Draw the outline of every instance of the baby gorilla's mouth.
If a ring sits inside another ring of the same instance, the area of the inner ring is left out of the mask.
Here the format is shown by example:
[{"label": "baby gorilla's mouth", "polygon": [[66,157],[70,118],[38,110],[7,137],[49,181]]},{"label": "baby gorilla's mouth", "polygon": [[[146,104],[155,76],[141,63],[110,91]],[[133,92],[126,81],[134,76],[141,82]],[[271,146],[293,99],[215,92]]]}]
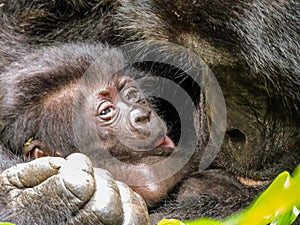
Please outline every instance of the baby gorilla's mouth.
[{"label": "baby gorilla's mouth", "polygon": [[166,135],[164,135],[161,139],[157,141],[157,144],[154,144],[155,148],[163,147],[172,148],[174,149],[176,147],[174,143],[171,139],[171,138]]},{"label": "baby gorilla's mouth", "polygon": [[153,147],[147,147],[147,149],[134,150],[132,149],[126,149],[126,151],[117,151],[119,152],[110,151],[111,154],[119,160],[126,163],[134,165],[138,165],[142,164],[146,165],[150,165],[157,162],[162,160],[168,157],[172,154],[176,147],[174,143],[171,138],[166,135],[163,135],[155,140],[151,145]]}]

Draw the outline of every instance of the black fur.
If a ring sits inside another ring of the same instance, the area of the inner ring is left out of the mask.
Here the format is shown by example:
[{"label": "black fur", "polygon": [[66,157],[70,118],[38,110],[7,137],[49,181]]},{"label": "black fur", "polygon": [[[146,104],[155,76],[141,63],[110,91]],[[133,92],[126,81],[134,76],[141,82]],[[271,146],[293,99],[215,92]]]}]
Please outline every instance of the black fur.
[{"label": "black fur", "polygon": [[[195,177],[188,178],[165,200],[166,204],[159,207],[158,211],[169,215],[181,217],[196,217],[204,215],[222,217],[248,204],[257,192],[257,188],[245,188],[230,177],[247,177],[262,180],[271,180],[282,170],[292,171],[300,160],[300,118],[299,114],[300,96],[299,31],[300,5],[298,0],[278,1],[225,1],[184,1],[180,0],[170,1],[145,0],[131,1],[47,1],[41,0],[33,3],[29,1],[4,1],[0,7],[1,16],[0,20],[4,26],[0,27],[0,71],[6,65],[23,57],[34,49],[58,42],[67,42],[82,41],[86,42],[103,41],[117,45],[139,40],[152,40],[169,41],[184,46],[197,54],[209,65],[219,81],[226,99],[228,115],[227,131],[222,149],[211,168],[224,169],[224,177],[218,186],[230,189],[234,186],[232,193],[224,197],[220,190],[213,190],[208,193],[197,193],[182,199],[177,195],[185,183],[189,183]],[[209,189],[217,183],[214,172],[209,180],[197,175],[197,180]],[[190,206],[193,208],[192,212],[185,214]]]},{"label": "black fur", "polygon": [[[43,140],[48,137],[49,143],[44,143],[51,149],[64,149],[65,153],[69,154],[76,149],[73,136],[70,132],[70,124],[66,124],[65,121],[72,121],[72,104],[75,93],[75,87],[86,70],[91,64],[101,53],[105,51],[101,45],[79,45],[75,46],[69,45],[61,45],[39,51],[34,54],[30,54],[20,61],[14,63],[4,71],[1,80],[3,96],[2,102],[5,106],[0,108],[2,121],[6,121],[1,133],[1,138],[8,148],[14,150],[16,154],[21,155],[23,144],[31,137]],[[25,132],[14,132],[17,130]],[[61,131],[60,135],[57,130]]]}]

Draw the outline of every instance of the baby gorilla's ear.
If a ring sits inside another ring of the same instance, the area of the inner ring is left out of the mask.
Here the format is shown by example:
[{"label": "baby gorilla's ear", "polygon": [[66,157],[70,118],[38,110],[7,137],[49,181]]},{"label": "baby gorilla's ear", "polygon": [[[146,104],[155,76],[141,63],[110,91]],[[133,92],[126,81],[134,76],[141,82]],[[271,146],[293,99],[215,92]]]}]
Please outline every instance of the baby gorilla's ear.
[{"label": "baby gorilla's ear", "polygon": [[66,157],[60,152],[62,151],[57,151],[59,150],[53,152],[42,142],[38,140],[28,140],[24,145],[22,153],[24,157],[27,161],[29,161],[46,156],[51,156]]}]

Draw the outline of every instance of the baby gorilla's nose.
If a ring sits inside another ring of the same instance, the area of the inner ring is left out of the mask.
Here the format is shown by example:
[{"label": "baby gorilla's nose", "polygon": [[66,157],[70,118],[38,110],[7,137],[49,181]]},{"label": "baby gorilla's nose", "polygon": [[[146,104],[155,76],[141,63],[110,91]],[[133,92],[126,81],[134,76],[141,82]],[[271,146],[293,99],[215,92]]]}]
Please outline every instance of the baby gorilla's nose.
[{"label": "baby gorilla's nose", "polygon": [[149,125],[148,123],[150,122],[151,110],[148,109],[143,107],[133,109],[130,113],[130,122],[133,128],[138,129],[140,129],[145,130],[143,129],[149,130]]},{"label": "baby gorilla's nose", "polygon": [[[128,116],[128,121],[130,128],[126,130],[126,134],[124,134],[125,139],[121,142],[132,149],[139,150],[149,150],[157,147],[162,141],[166,133],[166,127],[164,123],[156,113],[148,106],[140,105],[138,106],[133,106],[130,110]],[[124,135],[119,135],[122,136]]]}]

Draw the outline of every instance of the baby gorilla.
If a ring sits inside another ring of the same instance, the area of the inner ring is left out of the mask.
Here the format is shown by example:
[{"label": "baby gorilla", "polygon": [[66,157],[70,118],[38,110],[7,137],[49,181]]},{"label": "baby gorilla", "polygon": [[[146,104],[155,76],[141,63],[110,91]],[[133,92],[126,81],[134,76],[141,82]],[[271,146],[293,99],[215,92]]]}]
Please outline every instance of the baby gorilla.
[{"label": "baby gorilla", "polygon": [[[133,189],[142,196],[148,205],[152,205],[164,197],[189,170],[185,170],[166,180],[156,183],[158,176],[155,171],[151,170],[151,165],[164,159],[170,155],[175,148],[175,144],[167,135],[166,125],[151,107],[134,78],[145,77],[143,73],[127,65],[121,52],[100,45],[66,44],[55,47],[46,48],[28,55],[23,59],[8,66],[0,76],[1,92],[0,112],[1,130],[1,140],[6,149],[10,149],[14,155],[23,155],[30,160],[43,157],[10,169],[2,173],[2,193],[11,193],[0,196],[1,218],[18,223],[17,218],[24,218],[29,224],[33,220],[38,221],[39,216],[32,214],[33,201],[38,195],[48,199],[53,198],[53,203],[46,200],[48,207],[53,209],[57,208],[57,200],[63,196],[60,211],[67,215],[58,217],[83,222],[87,219],[95,223],[95,212],[87,218],[78,213],[76,219],[64,212],[63,205],[71,210],[70,215],[81,209],[97,209],[102,221],[107,208],[99,209],[97,196],[109,194],[109,210],[118,212],[119,202],[113,193],[124,190],[128,194],[121,193],[121,200],[123,204],[123,211],[127,216],[128,224],[136,222],[143,224],[148,224],[148,214],[142,199],[126,186],[117,182],[117,188],[114,180],[104,172],[91,168],[91,164],[86,157],[70,153],[81,152],[92,158],[92,166],[104,168],[112,172],[114,177],[122,173],[116,164],[111,163],[110,158],[116,158],[120,164],[128,165],[125,169],[130,170],[131,165],[144,168],[138,172],[131,171],[130,174],[136,181],[144,179],[151,181],[144,185],[132,185]],[[87,177],[83,183],[90,181],[91,186],[78,183],[76,188],[75,178],[76,164],[82,164],[85,169],[79,173],[87,172],[79,179]],[[73,186],[68,190],[80,199],[80,204],[72,202],[59,185],[63,179],[63,190]],[[35,189],[31,191],[25,191],[24,195],[14,196],[10,191],[12,187],[20,194],[23,187]],[[99,179],[107,180],[112,190],[105,192]],[[67,157],[67,161],[53,158],[51,162],[43,156],[56,156]],[[63,222],[55,218],[56,213],[51,213],[51,223]],[[23,183],[19,186],[10,174],[15,174]],[[110,224],[108,217],[115,220],[114,215],[106,215],[105,224]],[[64,171],[73,170],[68,176]],[[127,177],[121,177],[122,181],[126,182]],[[3,150],[7,155],[11,153],[7,150]],[[53,178],[60,176],[54,183]],[[124,208],[124,201],[128,205]],[[13,204],[17,208],[10,208]],[[24,209],[24,204],[29,209]]]}]

